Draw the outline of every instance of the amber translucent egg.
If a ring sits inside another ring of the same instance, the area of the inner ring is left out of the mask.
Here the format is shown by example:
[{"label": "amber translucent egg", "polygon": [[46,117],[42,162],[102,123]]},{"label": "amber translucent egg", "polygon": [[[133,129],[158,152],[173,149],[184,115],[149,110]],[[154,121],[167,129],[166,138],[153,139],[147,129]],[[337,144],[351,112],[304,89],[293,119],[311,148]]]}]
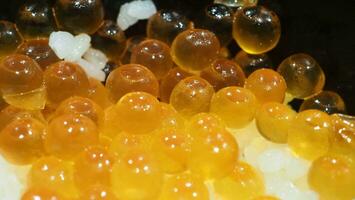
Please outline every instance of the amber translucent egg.
[{"label": "amber translucent egg", "polygon": [[113,169],[111,176],[111,180],[114,192],[119,199],[135,200],[138,199],[154,200],[157,199],[163,183],[163,175],[156,160],[149,152],[142,150],[135,149],[130,151],[125,154],[114,164]]},{"label": "amber translucent egg", "polygon": [[56,55],[55,53],[48,44],[48,39],[46,38],[37,38],[39,39],[35,39],[27,40],[19,46],[16,52],[16,53],[26,55],[30,57],[36,61],[44,71],[49,65],[59,61],[60,60]]},{"label": "amber translucent egg", "polygon": [[210,112],[217,114],[227,125],[228,127],[235,128],[241,128],[245,126],[251,122],[254,118],[256,110],[258,105],[255,95],[249,90],[244,88],[232,86],[233,87],[227,87],[220,90],[212,97],[211,103]]},{"label": "amber translucent egg", "polygon": [[48,132],[45,138],[45,149],[47,153],[66,159],[73,159],[79,153],[87,147],[91,145],[99,144],[99,135],[97,127],[95,123],[89,118],[85,116],[77,114],[64,114],[57,117],[53,118],[50,122],[48,126]]},{"label": "amber translucent egg", "polygon": [[13,54],[3,58],[0,62],[0,91],[5,102],[16,107],[31,110],[36,110],[43,109],[45,105],[46,101],[46,93],[43,82],[43,73],[40,67],[34,60],[27,56],[18,54]]},{"label": "amber translucent egg", "polygon": [[189,76],[192,76],[192,74],[178,67],[173,67],[175,68],[170,69],[168,73],[161,79],[160,84],[160,96],[159,96],[162,101],[168,103],[170,98],[171,93],[175,86],[183,79]]},{"label": "amber translucent egg", "polygon": [[80,200],[118,200],[110,187],[108,187],[101,185],[95,185],[82,192],[82,193],[80,197]]},{"label": "amber translucent egg", "polygon": [[206,186],[201,178],[193,174],[187,173],[183,174],[180,174],[169,177],[164,183],[160,196],[158,199],[161,200],[198,200],[208,200],[209,198],[209,194],[208,190]]},{"label": "amber translucent egg", "polygon": [[278,102],[282,103],[284,100],[287,87],[285,80],[280,74],[273,70],[269,69],[260,69],[255,71],[247,78],[247,79],[245,83],[245,88],[249,89],[250,90],[254,93],[260,103],[271,102],[271,101]]},{"label": "amber translucent egg", "polygon": [[43,84],[43,73],[40,67],[36,62],[36,61],[29,57],[24,55],[17,54],[13,54],[3,58],[0,62],[0,88],[3,95],[7,95],[24,93],[40,88]]},{"label": "amber translucent egg", "polygon": [[8,105],[0,111],[0,131],[5,127],[12,121],[18,119],[29,118],[33,118],[38,120],[42,122],[45,122],[45,120],[41,112],[37,111],[32,111],[19,108],[9,105]]},{"label": "amber translucent egg", "polygon": [[101,0],[57,0],[54,9],[54,10],[58,27],[76,34],[85,33],[91,34],[95,32],[99,28],[103,21],[104,15],[104,8]]},{"label": "amber translucent egg", "polygon": [[214,3],[217,3],[226,5],[230,7],[236,8],[248,6],[256,5],[258,1],[259,0],[215,0]]},{"label": "amber translucent egg", "polygon": [[205,7],[203,11],[196,19],[194,24],[196,28],[200,28],[209,30],[215,33],[219,40],[221,44],[221,46],[227,46],[230,42],[232,39],[232,33],[231,35],[232,30],[233,16],[233,12],[232,8],[229,7],[222,4],[210,4]]},{"label": "amber translucent egg", "polygon": [[146,37],[140,35],[136,35],[127,39],[126,44],[126,46],[121,56],[121,60],[120,60],[122,64],[130,64],[130,60],[132,52],[136,46],[138,46],[142,41],[146,40]]},{"label": "amber translucent egg", "polygon": [[160,128],[171,128],[178,129],[182,130],[185,129],[186,121],[174,108],[172,105],[165,103],[162,102],[160,103],[161,107],[161,112],[162,122]]},{"label": "amber translucent egg", "polygon": [[[191,148],[191,152],[188,158],[188,167],[193,173],[201,175],[205,179],[217,179],[221,178],[225,176],[231,172],[238,158],[238,145],[234,137],[217,121],[220,121],[212,116],[208,116],[208,114],[203,114],[194,117],[189,128],[192,138]],[[193,127],[197,127],[196,129]]]},{"label": "amber translucent egg", "polygon": [[355,195],[353,188],[355,181],[355,170],[354,166],[345,159],[341,157],[335,156],[323,156],[314,161],[313,162],[310,169],[308,173],[308,181],[310,188],[314,190],[319,194],[321,199],[327,200],[340,199],[352,199]]},{"label": "amber translucent egg", "polygon": [[102,127],[104,122],[104,112],[102,108],[93,101],[88,98],[75,96],[76,97],[71,97],[63,101],[57,108],[53,117],[58,116],[65,114],[77,114],[85,116],[89,118],[94,122],[95,122],[98,127]]},{"label": "amber translucent egg", "polygon": [[241,67],[247,77],[253,72],[259,69],[266,68],[270,68],[273,66],[271,60],[267,54],[259,54],[255,55],[251,54],[247,54],[245,51],[241,50],[236,55],[234,59],[237,64]]},{"label": "amber translucent egg", "polygon": [[215,181],[214,184],[215,191],[218,196],[223,199],[252,199],[264,193],[264,183],[262,178],[254,168],[250,165],[244,162],[239,161],[236,164],[231,174],[224,178],[220,180]]},{"label": "amber translucent egg", "polygon": [[109,186],[111,185],[110,180],[110,175],[112,171],[112,167],[115,161],[114,157],[105,147],[99,146],[90,146],[83,151],[78,155],[74,161],[74,180],[76,185],[79,189],[84,190],[88,188],[93,185],[100,184],[100,185]]},{"label": "amber translucent egg", "polygon": [[6,21],[0,20],[0,57],[2,57],[14,52],[16,49],[23,41],[22,35],[21,35],[16,26],[16,24]]},{"label": "amber translucent egg", "polygon": [[147,26],[147,34],[148,38],[151,38],[159,40],[164,42],[170,45],[178,34],[190,28],[192,28],[193,25],[191,21],[186,18],[185,16],[178,12],[170,10],[161,10],[149,18]]},{"label": "amber translucent egg", "polygon": [[19,9],[16,16],[16,24],[19,29],[25,38],[29,38],[46,37],[50,35],[54,30],[55,32],[57,28],[56,23],[53,15],[52,8],[49,2],[42,0],[35,1],[25,1]]},{"label": "amber translucent egg", "polygon": [[262,6],[248,6],[240,9],[236,12],[233,24],[233,36],[236,41],[241,48],[246,52],[250,54],[261,54],[269,51],[274,48],[277,44],[280,38],[281,32],[281,28],[279,19],[276,14],[272,11]]},{"label": "amber translucent egg", "polygon": [[110,97],[113,102],[117,102],[121,97],[130,92],[146,92],[156,97],[159,95],[159,84],[157,79],[155,76],[150,70],[143,66],[138,64],[126,64],[128,65],[123,65],[112,71],[108,77],[106,83],[106,88],[108,89]]},{"label": "amber translucent egg", "polygon": [[258,196],[258,197],[251,199],[254,200],[280,200],[280,199],[274,196]]},{"label": "amber translucent egg", "polygon": [[69,198],[74,198],[78,196],[78,192],[75,186],[73,178],[73,172],[72,165],[69,163],[61,160],[55,157],[42,157],[33,164],[28,174],[27,183],[29,188],[45,188],[50,190],[56,192],[64,197]]},{"label": "amber translucent egg", "polygon": [[114,138],[116,135],[122,131],[117,120],[117,112],[114,105],[111,106],[105,109],[104,114],[104,125],[100,131],[101,131],[101,134],[110,138]]},{"label": "amber translucent egg", "polygon": [[95,102],[96,104],[100,105],[101,108],[105,109],[113,104],[110,99],[109,96],[109,92],[105,86],[99,81],[93,78],[89,78],[89,87],[88,98],[89,98]]},{"label": "amber translucent egg", "polygon": [[299,53],[300,54],[295,54],[288,57],[282,61],[282,62],[278,67],[277,71],[283,76],[287,84],[287,92],[297,98],[307,98],[314,95],[319,93],[323,88],[325,84],[325,75],[322,69],[319,65],[316,60],[307,54]]},{"label": "amber translucent egg", "polygon": [[25,193],[22,195],[21,200],[67,200],[67,199],[58,194],[58,193],[48,189],[42,188],[29,188],[31,189],[27,189]]},{"label": "amber translucent egg", "polygon": [[205,112],[209,110],[210,102],[213,95],[214,91],[213,87],[205,80],[197,76],[192,76],[186,78],[182,80],[176,85],[171,94],[170,99],[170,104],[180,113],[185,117],[189,117],[200,112]]},{"label": "amber translucent egg", "polygon": [[333,137],[333,134],[331,124],[331,119],[329,115],[323,112],[316,110],[307,110],[301,112],[297,114],[293,121],[292,121],[288,131],[288,144],[291,149],[298,155],[304,158],[309,160],[313,160],[323,155],[328,152],[331,138]]},{"label": "amber translucent egg", "polygon": [[150,150],[152,145],[152,137],[149,135],[137,135],[124,132],[121,132],[113,139],[109,148],[109,152],[117,157],[121,157],[122,156],[126,153],[134,149],[140,148],[141,149]]},{"label": "amber translucent egg", "polygon": [[116,23],[110,20],[105,20],[98,30],[92,37],[92,43],[93,47],[100,50],[106,54],[110,59],[117,61],[119,61],[124,50],[126,46],[126,37],[124,33],[119,27]]},{"label": "amber translucent egg", "polygon": [[196,137],[197,136],[202,136],[200,137],[207,135],[211,132],[215,131],[216,130],[224,129],[225,127],[224,121],[215,114],[211,113],[200,113],[195,115],[188,121],[188,122],[187,126],[188,130],[192,136]]},{"label": "amber translucent egg", "polygon": [[183,129],[179,129],[172,127],[174,128],[162,128],[156,131],[152,139],[152,149],[153,153],[159,161],[159,164],[163,171],[167,173],[173,173],[182,172],[186,170],[187,166],[187,160],[188,154],[190,150],[191,138],[187,131]]},{"label": "amber translucent egg", "polygon": [[30,117],[15,119],[9,123],[7,125],[0,133],[0,151],[5,158],[12,163],[20,165],[30,164],[42,156],[43,156],[44,152],[43,138],[45,134],[46,125],[34,118]]},{"label": "amber translucent egg", "polygon": [[220,48],[220,44],[215,34],[207,30],[199,29],[190,29],[181,33],[175,38],[173,43],[171,47],[171,53],[173,61],[180,67],[190,72],[197,72],[207,67],[218,57]]},{"label": "amber translucent egg", "polygon": [[234,62],[230,60],[222,58],[219,58],[214,61],[211,65],[211,66],[201,71],[200,76],[206,80],[213,86],[215,91],[217,91],[225,87],[232,86],[238,86],[243,87],[244,85],[245,77],[244,73],[240,67]]},{"label": "amber translucent egg", "polygon": [[159,79],[163,78],[173,66],[173,62],[171,57],[170,54],[170,49],[168,45],[161,41],[152,39],[148,39],[140,43],[133,50],[131,56],[130,63],[133,63],[140,64],[146,67],[153,72],[155,76]]},{"label": "amber translucent egg", "polygon": [[115,107],[117,113],[116,115],[116,119],[121,130],[134,134],[145,134],[149,133],[155,129],[159,126],[162,120],[160,115],[161,109],[159,101],[153,96],[147,93],[143,92],[133,92],[129,93],[122,97]]},{"label": "amber translucent egg", "polygon": [[354,118],[346,115],[334,114],[330,116],[332,121],[332,126],[334,133],[334,137],[332,137],[330,148],[330,152],[335,154],[342,155],[350,157],[355,161],[355,123]]},{"label": "amber translucent egg", "polygon": [[47,91],[48,102],[53,105],[57,105],[61,102],[69,97],[74,96],[84,96],[84,97],[88,95],[89,85],[89,81],[87,75],[79,65],[69,62],[62,61],[53,64],[49,66],[46,70],[44,74],[44,78]]},{"label": "amber translucent egg", "polygon": [[270,102],[262,105],[258,110],[256,116],[256,124],[259,131],[262,136],[271,141],[277,143],[287,143],[288,134],[288,130],[292,123],[295,116],[296,116],[296,112],[286,105],[279,103],[274,102]]},{"label": "amber translucent egg", "polygon": [[318,94],[312,97],[307,99],[302,103],[300,107],[300,111],[306,110],[309,109],[315,109],[320,110],[329,114],[338,113],[345,113],[346,111],[345,103],[341,96],[335,92],[329,91],[323,91]]},{"label": "amber translucent egg", "polygon": [[62,61],[53,64],[49,66],[47,70],[44,72],[44,76],[45,84],[47,88],[47,92],[48,100],[50,103],[55,105],[58,104],[67,98],[73,96],[84,96],[84,97],[88,95],[89,86],[89,82],[88,78],[86,74],[79,65],[69,62]]}]

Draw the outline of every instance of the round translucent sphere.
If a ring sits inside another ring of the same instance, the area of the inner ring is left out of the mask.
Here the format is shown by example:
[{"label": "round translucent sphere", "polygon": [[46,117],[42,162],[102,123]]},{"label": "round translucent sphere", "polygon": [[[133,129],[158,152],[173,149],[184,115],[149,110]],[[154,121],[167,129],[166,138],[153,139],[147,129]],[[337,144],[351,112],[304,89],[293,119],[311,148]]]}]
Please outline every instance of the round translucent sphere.
[{"label": "round translucent sphere", "polygon": [[241,50],[236,55],[234,59],[237,64],[241,67],[247,77],[253,72],[259,69],[266,68],[270,68],[273,66],[271,60],[267,54],[259,54],[255,55],[246,53],[245,51]]},{"label": "round translucent sphere", "polygon": [[2,95],[10,95],[24,93],[40,88],[43,84],[43,74],[42,70],[35,60],[27,56],[18,54],[13,54],[3,58],[0,62],[0,87]]},{"label": "round translucent sphere", "polygon": [[178,12],[170,10],[161,10],[149,18],[147,26],[147,34],[148,38],[151,38],[159,40],[164,42],[170,45],[178,34],[188,29],[192,28],[193,25],[191,21],[189,20],[183,15]]},{"label": "round translucent sphere", "polygon": [[109,92],[107,88],[103,85],[103,83],[98,80],[94,78],[89,78],[89,88],[88,97],[101,107],[102,109],[106,109],[107,108],[113,104],[110,99],[109,96]]},{"label": "round translucent sphere", "polygon": [[64,159],[74,159],[79,152],[83,151],[87,147],[91,145],[95,145],[99,143],[99,135],[97,127],[95,123],[89,118],[82,115],[76,114],[63,114],[51,120],[48,126],[44,144],[46,152]]},{"label": "round translucent sphere", "polygon": [[152,200],[157,199],[161,189],[163,182],[163,174],[159,167],[159,165],[155,159],[153,155],[146,151],[135,149],[130,151],[125,154],[114,164],[113,169],[111,176],[111,180],[113,188],[115,188],[114,192],[119,199],[128,199],[126,200],[143,199]]},{"label": "round translucent sphere", "polygon": [[314,95],[318,93],[323,89],[325,82],[325,75],[322,69],[314,58],[306,54],[301,53],[299,54],[295,54],[290,56],[284,60],[282,62],[279,66],[277,70],[284,78],[287,84],[287,92],[293,96],[297,98],[301,98],[303,99]]},{"label": "round translucent sphere", "polygon": [[247,79],[245,83],[245,87],[253,92],[260,103],[271,102],[271,101],[278,102],[282,103],[284,100],[287,87],[286,83],[284,79],[280,74],[273,70],[269,69],[261,69],[254,71]]},{"label": "round translucent sphere", "polygon": [[264,195],[263,196],[259,196],[252,199],[253,200],[280,200],[280,199],[274,196]]},{"label": "round translucent sphere", "polygon": [[225,87],[230,86],[237,86],[244,87],[245,77],[244,73],[238,64],[230,60],[223,58],[217,58],[211,65],[211,66],[201,71],[200,76],[206,80],[213,86],[215,91],[217,91]]},{"label": "round translucent sphere", "polygon": [[234,7],[236,8],[248,6],[256,5],[258,1],[259,0],[214,0],[214,3],[223,4],[230,7]]},{"label": "round translucent sphere", "polygon": [[46,101],[46,92],[44,87],[43,74],[42,70],[35,60],[27,56],[18,54],[13,54],[3,58],[0,62],[0,91],[4,100],[9,104],[17,107],[26,109],[31,110],[36,110],[43,109],[45,105]]},{"label": "round translucent sphere", "polygon": [[327,155],[329,156],[323,156],[312,162],[312,164],[308,173],[308,182],[311,188],[319,194],[321,199],[327,200],[338,199],[352,199],[355,195],[353,188],[355,181],[355,169],[353,163],[350,163],[349,160],[337,156],[331,155],[333,156]]},{"label": "round translucent sphere", "polygon": [[171,93],[174,88],[180,81],[189,76],[192,76],[192,74],[178,67],[173,67],[175,68],[170,69],[168,73],[161,79],[160,84],[160,96],[161,101],[168,103],[170,98]]},{"label": "round translucent sphere", "polygon": [[197,199],[202,200],[208,200],[209,198],[209,193],[207,188],[202,179],[197,176],[193,174],[187,173],[183,174],[181,174],[169,177],[165,182],[162,189],[159,199],[160,200],[182,200],[180,199],[189,200],[193,200]]},{"label": "round translucent sphere", "polygon": [[40,121],[34,118],[30,117],[25,117],[16,119],[7,124],[6,128],[3,128],[0,134],[0,151],[4,157],[10,162],[19,165],[23,165],[30,164],[35,161],[39,158],[44,155],[44,151],[43,138],[45,135],[45,130],[46,126]]},{"label": "round translucent sphere", "polygon": [[323,155],[328,152],[330,144],[331,139],[333,134],[331,124],[331,119],[329,115],[323,112],[316,110],[306,110],[297,114],[288,130],[288,144],[292,151],[298,155],[304,158],[309,160],[313,160]]},{"label": "round translucent sphere", "polygon": [[355,160],[355,118],[352,116],[345,115],[339,114],[334,114],[332,115],[331,116],[333,126],[334,136],[333,138],[332,136],[331,144],[329,152],[336,154],[345,156]]},{"label": "round translucent sphere", "polygon": [[329,114],[338,113],[344,113],[346,112],[345,103],[341,96],[335,92],[329,91],[323,91],[318,94],[310,98],[303,100],[305,101],[301,104],[300,111],[311,109],[315,109],[320,110]]},{"label": "round translucent sphere", "polygon": [[76,97],[71,97],[65,100],[59,105],[54,114],[52,117],[61,116],[59,115],[68,114],[77,114],[85,116],[89,118],[94,122],[95,122],[98,127],[102,127],[104,122],[104,112],[102,108],[93,101],[87,98],[83,97],[79,97],[75,96]]},{"label": "round translucent sphere", "polygon": [[35,39],[27,40],[19,46],[16,52],[16,53],[26,55],[30,57],[36,61],[40,66],[44,71],[49,65],[54,63],[60,61],[60,60],[56,55],[54,51],[51,48],[48,43],[48,39],[38,38],[39,39]]},{"label": "round translucent sphere", "polygon": [[130,61],[132,52],[136,46],[138,46],[142,41],[146,40],[146,37],[139,35],[135,35],[127,39],[125,48],[122,54],[120,59],[120,63],[125,64],[130,64]]},{"label": "round translucent sphere", "polygon": [[280,103],[274,102],[270,102],[262,105],[258,110],[256,116],[256,124],[259,131],[262,136],[267,139],[273,142],[278,143],[287,143],[288,134],[288,130],[292,123],[295,116],[296,116],[296,112],[286,105]]},{"label": "round translucent sphere", "polygon": [[212,97],[211,103],[210,112],[217,114],[226,124],[229,128],[241,128],[245,126],[251,122],[254,118],[256,110],[258,105],[255,95],[249,90],[244,88],[232,86],[233,87],[227,87],[220,90]]},{"label": "round translucent sphere", "polygon": [[[82,193],[80,197],[81,200],[118,200],[118,199],[114,194],[111,188],[106,186],[100,185],[94,185],[92,186],[83,192]],[[62,199],[57,199],[60,200]],[[55,200],[57,200],[56,198]]]},{"label": "round translucent sphere", "polygon": [[27,189],[23,195],[22,194],[21,200],[59,200],[66,200],[63,196],[58,194],[58,193],[46,188],[29,188],[31,189]]},{"label": "round translucent sphere", "polygon": [[224,178],[219,180],[217,180],[213,183],[215,190],[216,194],[224,199],[251,199],[258,196],[263,194],[265,189],[264,187],[264,183],[262,178],[254,168],[250,165],[244,162],[239,161],[235,165],[233,170],[231,174]]},{"label": "round translucent sphere", "polygon": [[30,170],[28,174],[27,183],[28,188],[45,188],[52,191],[57,193],[68,199],[72,199],[78,197],[78,192],[75,186],[72,171],[72,167],[71,163],[63,161],[55,157],[49,156],[51,157],[43,157],[39,159],[32,165]]},{"label": "round translucent sphere", "polygon": [[137,92],[137,91],[150,93],[152,95],[156,97],[159,95],[159,84],[157,79],[153,73],[150,70],[143,66],[138,64],[126,64],[128,65],[123,65],[112,71],[108,77],[106,83],[106,87],[109,91],[110,97],[113,102],[117,102],[121,97],[130,92]]},{"label": "round translucent sphere", "polygon": [[45,120],[44,117],[41,112],[40,112],[33,110],[28,110],[16,107],[11,105],[8,105],[0,111],[0,131],[14,120],[28,118],[33,118],[42,122],[46,121]]},{"label": "round translucent sphere", "polygon": [[236,12],[233,25],[233,36],[236,41],[242,50],[250,54],[261,54],[269,51],[274,48],[277,44],[280,38],[281,32],[281,28],[279,19],[276,14],[272,11],[262,6],[249,6],[241,9]]},{"label": "round translucent sphere", "polygon": [[162,119],[163,119],[160,127],[158,128],[163,129],[167,129],[171,128],[179,130],[185,130],[186,121],[174,108],[171,104],[167,104],[167,103],[162,102],[160,103],[161,107],[161,115]]},{"label": "round translucent sphere", "polygon": [[171,53],[173,61],[180,67],[190,72],[198,72],[207,67],[218,57],[220,48],[220,44],[218,39],[215,34],[207,30],[199,29],[190,29],[181,33],[175,38],[171,47]]},{"label": "round translucent sphere", "polygon": [[126,46],[126,38],[125,34],[119,27],[116,23],[110,20],[105,20],[98,30],[92,37],[92,46],[97,49],[101,50],[103,52],[112,60],[119,62],[120,59]]},{"label": "round translucent sphere", "polygon": [[103,21],[104,15],[104,8],[101,0],[57,0],[54,8],[57,24],[58,22],[59,27],[65,30],[75,34],[86,33],[91,34],[95,32],[99,28]]},{"label": "round translucent sphere", "polygon": [[90,146],[83,151],[78,155],[74,161],[74,180],[77,187],[83,191],[89,188],[93,185],[98,185],[111,186],[110,179],[110,175],[112,171],[112,167],[115,161],[114,157],[105,147],[99,146]]},{"label": "round translucent sphere", "polygon": [[131,63],[141,64],[142,65],[146,67],[153,72],[158,79],[160,79],[164,77],[173,66],[173,62],[171,57],[170,54],[170,49],[168,45],[158,40],[149,39],[142,42],[137,46],[133,49],[131,56]]},{"label": "round translucent sphere", "polygon": [[238,145],[234,137],[227,131],[223,125],[218,122],[219,120],[209,114],[202,113],[194,117],[191,121],[188,131],[190,131],[192,139],[191,146],[191,151],[188,158],[188,168],[194,173],[199,175],[207,180],[219,179],[229,174],[233,169],[233,167],[238,158]]},{"label": "round translucent sphere", "polygon": [[164,172],[169,173],[176,173],[185,171],[187,167],[187,159],[190,148],[191,137],[189,135],[184,129],[179,129],[172,127],[162,128],[156,131],[152,139],[152,149],[153,153],[158,160],[161,167]]},{"label": "round translucent sphere", "polygon": [[211,4],[206,6],[202,13],[198,16],[194,22],[195,27],[209,30],[216,34],[220,42],[223,47],[228,45],[232,39],[232,35],[233,13],[234,13],[232,9],[222,4]]},{"label": "round translucent sphere", "polygon": [[54,105],[52,106],[57,106],[61,102],[66,99],[72,96],[84,96],[84,97],[88,95],[89,87],[89,81],[87,75],[79,65],[69,62],[62,61],[53,64],[48,67],[44,73],[45,84],[47,91],[47,97],[48,103]]},{"label": "round translucent sphere", "polygon": [[114,155],[118,158],[130,151],[137,148],[149,150],[151,149],[152,138],[151,135],[141,134],[133,134],[125,132],[121,132],[115,136],[112,141],[109,148],[109,152]]},{"label": "round translucent sphere", "polygon": [[200,112],[207,112],[209,109],[211,99],[214,93],[213,87],[205,80],[197,76],[192,76],[186,78],[182,80],[176,85],[171,94],[170,99],[170,104],[180,113],[185,117],[189,117]]},{"label": "round translucent sphere", "polygon": [[14,52],[19,45],[23,42],[23,39],[21,34],[18,29],[17,30],[16,24],[6,21],[0,20],[0,57],[2,57]]},{"label": "round translucent sphere", "polygon": [[146,134],[151,132],[155,129],[158,128],[162,120],[160,115],[161,113],[161,107],[159,101],[153,96],[147,93],[143,92],[133,92],[127,94],[121,98],[115,106],[116,118],[117,122],[119,122],[118,126],[122,130],[132,134]]},{"label": "round translucent sphere", "polygon": [[39,0],[35,1],[26,1],[19,9],[16,18],[16,24],[19,29],[25,38],[29,38],[48,37],[51,33],[57,29],[55,20],[53,14],[51,5],[47,1],[43,0]]}]

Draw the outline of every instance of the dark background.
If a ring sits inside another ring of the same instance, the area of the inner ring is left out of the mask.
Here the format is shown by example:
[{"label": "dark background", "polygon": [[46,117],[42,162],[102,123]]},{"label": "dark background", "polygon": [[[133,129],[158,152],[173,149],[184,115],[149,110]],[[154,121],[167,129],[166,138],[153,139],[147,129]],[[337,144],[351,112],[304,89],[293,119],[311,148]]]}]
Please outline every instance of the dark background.
[{"label": "dark background", "polygon": [[[312,55],[319,63],[325,72],[327,79],[325,89],[338,92],[343,98],[347,106],[347,110],[349,114],[355,115],[355,93],[354,89],[355,83],[355,0],[259,0],[259,4],[264,5],[277,13],[281,21],[282,29],[282,35],[279,44],[275,49],[268,53],[272,60],[275,67],[285,58],[291,54],[303,52]],[[208,0],[153,0],[159,9],[166,8],[178,10],[184,13],[192,19],[196,16],[196,14],[212,1]],[[0,0],[0,19],[4,19],[12,21],[19,6],[24,0]],[[107,11],[106,18],[115,19],[117,15],[120,5],[129,0],[103,0]],[[139,23],[127,31],[128,36],[135,34],[144,34],[145,28],[145,21]],[[229,46],[233,53],[238,52],[238,47],[234,42]],[[48,0],[52,4],[55,0]]]}]

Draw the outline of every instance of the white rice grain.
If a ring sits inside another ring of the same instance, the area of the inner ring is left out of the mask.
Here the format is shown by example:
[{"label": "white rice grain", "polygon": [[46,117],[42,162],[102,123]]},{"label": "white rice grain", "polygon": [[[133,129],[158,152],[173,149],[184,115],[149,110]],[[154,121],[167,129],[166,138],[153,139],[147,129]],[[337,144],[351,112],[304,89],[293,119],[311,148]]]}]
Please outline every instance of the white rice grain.
[{"label": "white rice grain", "polygon": [[127,29],[131,26],[138,22],[138,20],[147,19],[153,15],[157,12],[156,6],[154,4],[151,0],[136,0],[131,2],[123,4],[120,9],[117,19],[117,23],[119,27],[123,30]]},{"label": "white rice grain", "polygon": [[60,59],[64,59],[67,57],[69,57],[74,47],[74,36],[68,32],[60,31],[56,32],[52,32],[50,35],[49,40],[49,45],[51,48]]},{"label": "white rice grain", "polygon": [[98,67],[95,64],[91,63],[84,59],[80,59],[76,61],[75,62],[81,66],[88,76],[96,79],[100,81],[104,81],[105,79],[105,73]]},{"label": "white rice grain", "polygon": [[103,69],[108,61],[108,59],[106,55],[101,51],[93,48],[89,48],[85,53],[83,57],[86,60],[91,63],[96,65],[97,68],[102,69]]}]

